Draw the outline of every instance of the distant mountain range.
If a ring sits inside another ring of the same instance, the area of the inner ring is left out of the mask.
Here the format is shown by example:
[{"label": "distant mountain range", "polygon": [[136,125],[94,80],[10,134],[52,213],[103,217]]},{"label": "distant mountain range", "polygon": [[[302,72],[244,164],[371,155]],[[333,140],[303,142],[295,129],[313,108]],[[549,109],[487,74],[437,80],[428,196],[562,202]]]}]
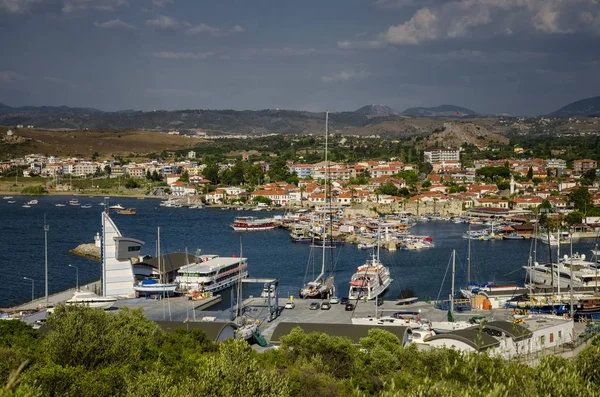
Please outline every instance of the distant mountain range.
[{"label": "distant mountain range", "polygon": [[402,112],[402,115],[414,117],[455,117],[476,116],[477,113],[469,109],[462,107],[451,105],[443,105],[435,107],[421,107],[409,108]]},{"label": "distant mountain range", "polygon": [[[92,108],[82,108],[62,106],[33,106],[13,107],[0,103],[0,125],[14,126],[20,124],[50,129],[118,129],[163,131],[168,130],[199,130],[214,134],[239,134],[256,135],[273,133],[282,134],[321,134],[324,126],[324,113],[271,109],[253,111],[221,110],[203,110],[147,111],[125,110],[114,112],[106,112]],[[382,105],[367,105],[355,111],[330,113],[330,129],[345,133],[357,133],[363,135],[371,135],[392,136],[421,134],[427,132],[427,127],[433,123],[437,126],[444,119],[477,117],[477,113],[467,108],[451,105],[443,105],[435,107],[417,107],[407,109],[401,113],[388,106]],[[588,116],[600,116],[600,96],[575,102],[548,115],[555,117]]]},{"label": "distant mountain range", "polygon": [[372,116],[398,115],[400,113],[395,110],[387,106],[383,105],[377,105],[373,104],[364,106],[354,112],[361,115]]},{"label": "distant mountain range", "polygon": [[600,96],[597,96],[576,101],[569,104],[547,115],[547,116],[552,117],[596,117],[600,116]]}]

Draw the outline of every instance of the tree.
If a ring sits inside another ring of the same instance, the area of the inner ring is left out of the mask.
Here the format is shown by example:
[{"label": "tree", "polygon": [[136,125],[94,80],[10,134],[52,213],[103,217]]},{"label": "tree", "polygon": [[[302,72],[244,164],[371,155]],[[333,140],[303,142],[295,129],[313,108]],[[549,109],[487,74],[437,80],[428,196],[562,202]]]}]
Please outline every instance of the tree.
[{"label": "tree", "polygon": [[476,175],[480,176],[480,177],[488,179],[493,180],[500,178],[506,179],[510,177],[510,169],[506,167],[496,167],[489,166],[485,167],[481,167],[476,171]]},{"label": "tree", "polygon": [[152,180],[152,173],[151,175],[149,168],[146,172],[146,179],[148,180]]},{"label": "tree", "polygon": [[154,170],[152,174],[152,180],[158,182],[158,181],[162,181],[162,176],[156,171],[158,170]]},{"label": "tree", "polygon": [[252,201],[256,203],[264,203],[271,206],[272,200],[264,196],[257,196],[253,198]]},{"label": "tree", "polygon": [[530,166],[527,173],[527,178],[528,180],[532,180],[533,176],[533,168]]},{"label": "tree", "polygon": [[596,169],[589,169],[581,175],[581,184],[584,185],[588,186],[593,185],[595,181],[597,178],[596,173]]},{"label": "tree", "polygon": [[422,181],[421,187],[424,189],[429,189],[427,188],[431,187],[431,180],[427,179],[423,182]]},{"label": "tree", "polygon": [[179,179],[179,181],[185,182],[188,183],[190,179],[189,178],[189,173],[186,169],[186,171],[184,171],[182,175]]},{"label": "tree", "polygon": [[497,182],[496,184],[499,190],[506,190],[510,188],[510,183],[506,181],[500,181],[502,182]]},{"label": "tree", "polygon": [[279,158],[273,162],[270,166],[268,173],[269,178],[273,182],[288,181],[292,175],[288,166],[287,165],[285,159]]},{"label": "tree", "polygon": [[565,222],[570,225],[578,224],[582,223],[582,222],[584,215],[581,211],[575,211],[571,212],[565,216]]},{"label": "tree", "polygon": [[104,168],[104,172],[108,175],[111,175],[111,167],[110,165],[106,165]]},{"label": "tree", "polygon": [[398,189],[393,183],[389,182],[386,183],[381,185],[376,189],[376,193],[382,195],[387,195],[396,196],[399,194]]},{"label": "tree", "polygon": [[219,167],[216,163],[212,162],[211,163],[207,163],[204,169],[203,170],[203,176],[215,184],[217,183],[219,172]]},{"label": "tree", "polygon": [[582,211],[585,213],[588,208],[592,207],[592,197],[587,188],[582,186],[578,188],[571,191],[569,195],[570,200],[572,201],[576,210]]},{"label": "tree", "polygon": [[132,179],[128,179],[125,183],[125,189],[134,189],[138,187],[139,187],[138,183]]}]

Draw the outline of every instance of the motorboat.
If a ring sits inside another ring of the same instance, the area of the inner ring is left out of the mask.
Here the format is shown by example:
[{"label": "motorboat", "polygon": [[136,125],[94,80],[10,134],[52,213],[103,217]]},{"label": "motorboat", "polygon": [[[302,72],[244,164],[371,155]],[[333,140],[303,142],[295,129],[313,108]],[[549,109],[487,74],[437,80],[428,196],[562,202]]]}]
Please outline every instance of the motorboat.
[{"label": "motorboat", "polygon": [[124,207],[119,204],[114,205],[108,207],[110,208],[108,209],[113,210],[121,210],[125,209]]},{"label": "motorboat", "polygon": [[76,305],[76,304],[90,307],[95,308],[104,309],[108,309],[112,307],[117,300],[116,298],[112,297],[106,297],[100,296],[91,291],[76,291],[73,297],[66,301],[66,305]]},{"label": "motorboat", "polygon": [[31,200],[26,203],[29,205],[36,205],[38,204],[38,200],[34,200],[36,199],[32,200]]},{"label": "motorboat", "polygon": [[375,244],[371,243],[359,243],[357,246],[358,249],[365,250],[373,249],[375,246]]},{"label": "motorboat", "polygon": [[269,298],[267,297],[275,298],[276,294],[276,289],[275,285],[271,284],[270,286],[266,284],[264,287],[262,292],[261,293],[261,298]]},{"label": "motorboat", "polygon": [[84,204],[86,205],[82,205],[81,208],[86,209],[92,208],[92,205],[90,204]]},{"label": "motorboat", "polygon": [[23,204],[22,207],[25,208],[31,208],[31,206],[27,204]]},{"label": "motorboat", "polygon": [[80,204],[79,200],[77,199],[72,199],[67,203],[71,206],[79,206]]},{"label": "motorboat", "polygon": [[13,196],[4,196],[3,199],[5,200],[9,200],[13,199]]},{"label": "motorboat", "polygon": [[386,290],[393,280],[391,279],[389,269],[380,262],[378,254],[376,255],[374,251],[370,259],[367,260],[366,263],[358,267],[350,280],[349,299],[365,299],[370,300],[374,299],[380,295]]},{"label": "motorboat", "polygon": [[121,215],[134,215],[138,212],[135,211],[137,210],[133,208],[129,208],[125,209],[117,210],[116,212]]},{"label": "motorboat", "polygon": [[64,207],[67,205],[63,203],[58,203],[54,205],[57,207]]}]

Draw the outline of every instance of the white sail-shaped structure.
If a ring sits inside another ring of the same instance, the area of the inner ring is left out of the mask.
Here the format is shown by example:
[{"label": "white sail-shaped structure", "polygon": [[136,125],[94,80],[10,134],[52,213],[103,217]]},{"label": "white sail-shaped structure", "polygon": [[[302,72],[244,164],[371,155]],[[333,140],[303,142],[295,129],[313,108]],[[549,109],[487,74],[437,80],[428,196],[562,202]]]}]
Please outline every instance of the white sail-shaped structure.
[{"label": "white sail-shaped structure", "polygon": [[131,259],[139,256],[140,249],[145,243],[136,239],[123,237],[112,219],[107,212],[102,212],[102,274],[103,296],[125,297],[130,298],[135,297],[134,284],[135,281]]}]

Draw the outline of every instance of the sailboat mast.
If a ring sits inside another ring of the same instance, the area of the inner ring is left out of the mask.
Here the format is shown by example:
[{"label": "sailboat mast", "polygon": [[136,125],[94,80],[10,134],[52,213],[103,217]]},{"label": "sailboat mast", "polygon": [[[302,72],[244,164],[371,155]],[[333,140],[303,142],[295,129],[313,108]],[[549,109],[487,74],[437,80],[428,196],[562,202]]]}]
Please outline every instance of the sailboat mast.
[{"label": "sailboat mast", "polygon": [[570,232],[570,284],[569,282],[570,290],[570,314],[571,318],[572,318],[574,314],[573,305],[573,246],[572,235]]},{"label": "sailboat mast", "polygon": [[160,227],[158,227],[157,230],[157,250],[158,262],[159,278],[159,282],[162,283],[162,279],[163,277],[162,273],[161,258],[160,236]]},{"label": "sailboat mast", "polygon": [[455,262],[456,252],[457,251],[453,250],[452,259],[452,283],[451,288],[450,305],[451,303],[450,310],[452,314],[454,311],[454,305],[455,285]]},{"label": "sailboat mast", "polygon": [[598,292],[598,260],[597,256],[598,248],[598,244],[595,244],[594,254],[595,274],[595,293],[593,294],[597,294]]},{"label": "sailboat mast", "polygon": [[[328,125],[328,111],[326,111],[325,139],[325,162],[324,185],[324,209],[327,202],[327,187],[328,179],[327,181],[328,171]],[[325,232],[326,228],[325,221],[325,216],[323,216],[322,245],[322,267],[321,272],[319,278],[320,279],[324,277],[325,271],[325,258],[326,254],[325,250],[326,244],[326,238]]]},{"label": "sailboat mast", "polygon": [[467,263],[467,288],[468,288],[471,281],[471,230],[471,224],[469,223],[468,231],[467,235],[468,239],[468,244]]},{"label": "sailboat mast", "polygon": [[557,227],[557,243],[558,241],[557,250],[557,294],[559,297],[561,293],[560,286],[560,277],[561,279],[560,267],[560,227]]}]

